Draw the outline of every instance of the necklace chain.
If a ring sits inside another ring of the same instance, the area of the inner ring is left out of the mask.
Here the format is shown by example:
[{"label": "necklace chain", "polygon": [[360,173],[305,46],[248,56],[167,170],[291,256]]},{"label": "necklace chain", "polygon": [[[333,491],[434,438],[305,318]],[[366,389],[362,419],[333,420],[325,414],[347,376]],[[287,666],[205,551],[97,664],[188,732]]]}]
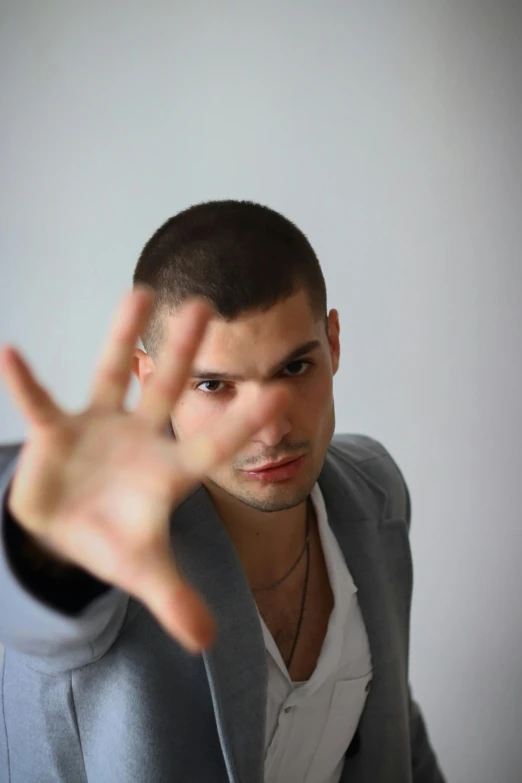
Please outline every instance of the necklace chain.
[{"label": "necklace chain", "polygon": [[286,664],[287,671],[289,671],[291,663],[293,659],[298,640],[300,635],[307,595],[309,577],[310,565],[309,536],[308,534],[306,544],[306,570],[302,598],[301,602],[300,613],[295,636],[291,652]]},{"label": "necklace chain", "polygon": [[252,592],[257,592],[266,591],[274,589],[284,582],[294,571],[306,553],[306,570],[301,602],[300,610],[296,633],[293,642],[292,648],[286,664],[287,671],[289,670],[297,645],[301,629],[306,601],[308,588],[310,565],[310,529],[311,507],[309,500],[307,503],[306,536],[304,546],[298,558],[286,574],[271,585],[257,588],[252,588]]},{"label": "necklace chain", "polygon": [[284,582],[294,571],[297,567],[307,551],[310,539],[310,514],[307,512],[306,531],[306,536],[304,545],[302,550],[294,564],[291,567],[283,576],[274,583],[270,585],[254,588],[252,588],[252,592],[259,592],[268,591],[274,589]]}]

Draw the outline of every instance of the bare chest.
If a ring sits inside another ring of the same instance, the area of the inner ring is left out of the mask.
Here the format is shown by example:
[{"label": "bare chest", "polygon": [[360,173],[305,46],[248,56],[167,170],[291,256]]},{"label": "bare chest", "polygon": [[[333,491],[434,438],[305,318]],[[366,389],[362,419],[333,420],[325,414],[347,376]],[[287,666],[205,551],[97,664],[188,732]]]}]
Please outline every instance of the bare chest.
[{"label": "bare chest", "polygon": [[[310,569],[308,586],[303,616],[295,650],[289,672],[291,679],[298,682],[308,680],[314,672],[322,648],[334,602],[333,595],[320,542],[316,533],[311,542],[310,553]],[[303,562],[292,580],[271,591],[257,594],[255,598],[259,611],[277,646],[285,664],[290,656],[297,632],[303,592],[306,565],[304,557]]]}]

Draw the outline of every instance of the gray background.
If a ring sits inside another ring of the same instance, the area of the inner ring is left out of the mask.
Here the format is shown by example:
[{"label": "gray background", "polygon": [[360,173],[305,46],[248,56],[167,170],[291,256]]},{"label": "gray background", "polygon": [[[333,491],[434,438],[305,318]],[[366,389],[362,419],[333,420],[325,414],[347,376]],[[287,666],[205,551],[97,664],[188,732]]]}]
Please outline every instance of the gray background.
[{"label": "gray background", "polygon": [[[253,198],[281,210],[306,230],[324,265],[331,305],[341,310],[342,365],[336,380],[338,431],[366,432],[384,442],[406,473],[414,503],[412,541],[416,571],[411,650],[411,677],[445,771],[454,783],[516,783],[522,776],[522,610],[520,487],[522,475],[521,436],[522,44],[521,5],[515,2],[230,3],[172,2],[11,2],[1,3],[0,244],[1,281],[0,340],[20,347],[43,382],[72,410],[85,404],[92,371],[115,304],[130,284],[135,261],[144,242],[165,218],[194,202],[217,197]],[[4,442],[25,437],[25,425],[2,385],[0,389],[0,439]]]}]

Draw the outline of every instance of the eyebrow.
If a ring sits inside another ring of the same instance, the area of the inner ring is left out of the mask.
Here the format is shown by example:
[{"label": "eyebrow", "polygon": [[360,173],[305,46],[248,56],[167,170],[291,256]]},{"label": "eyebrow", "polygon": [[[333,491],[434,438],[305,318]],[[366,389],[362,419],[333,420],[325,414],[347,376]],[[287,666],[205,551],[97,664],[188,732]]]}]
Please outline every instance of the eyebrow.
[{"label": "eyebrow", "polygon": [[[292,350],[289,354],[279,361],[269,370],[268,377],[276,374],[287,365],[308,353],[319,348],[321,344],[319,340],[314,340],[303,344]],[[236,381],[240,381],[244,380],[244,376],[224,372],[216,370],[210,370],[194,368],[190,374],[192,379],[206,380],[213,379]]]}]

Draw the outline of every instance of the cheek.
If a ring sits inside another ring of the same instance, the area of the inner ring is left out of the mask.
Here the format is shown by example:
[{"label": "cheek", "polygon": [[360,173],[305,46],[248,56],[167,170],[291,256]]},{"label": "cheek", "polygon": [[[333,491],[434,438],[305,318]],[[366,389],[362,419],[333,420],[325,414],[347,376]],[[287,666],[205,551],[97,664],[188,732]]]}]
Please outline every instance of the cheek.
[{"label": "cheek", "polygon": [[[318,441],[322,441],[324,437],[328,441],[331,439],[335,425],[334,419],[333,386],[331,377],[323,380],[314,391],[313,399],[308,401],[308,414],[311,418],[316,429],[316,434]],[[313,414],[309,413],[313,410]]]},{"label": "cheek", "polygon": [[314,383],[310,385],[308,389],[304,390],[304,393],[299,395],[299,405],[307,410],[309,415],[313,412],[316,418],[320,419],[327,414],[330,409],[332,400],[333,387],[332,376],[325,374],[316,378]]},{"label": "cheek", "polygon": [[207,429],[212,427],[213,423],[218,421],[224,409],[213,400],[206,399],[204,395],[192,391],[185,394],[179,401],[175,408],[174,417],[180,435],[185,437]]}]

